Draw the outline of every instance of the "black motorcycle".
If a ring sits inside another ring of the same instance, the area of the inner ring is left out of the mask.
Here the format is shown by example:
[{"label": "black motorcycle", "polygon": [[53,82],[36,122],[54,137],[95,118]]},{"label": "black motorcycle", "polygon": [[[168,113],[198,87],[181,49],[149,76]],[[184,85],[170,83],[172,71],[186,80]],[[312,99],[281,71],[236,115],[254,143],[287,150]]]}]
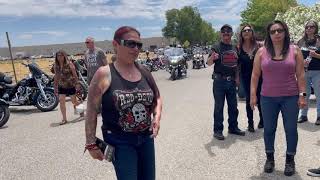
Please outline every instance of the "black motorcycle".
[{"label": "black motorcycle", "polygon": [[2,99],[0,99],[0,127],[4,126],[8,121],[10,116],[9,104],[4,100]]},{"label": "black motorcycle", "polygon": [[89,86],[87,82],[87,70],[81,62],[83,61],[81,60],[77,60],[72,63],[76,66],[75,67],[78,77],[78,82],[76,86],[76,96],[80,101],[84,101],[87,97]]},{"label": "black motorcycle", "polygon": [[195,69],[200,69],[201,67],[205,68],[205,64],[204,57],[202,49],[197,47],[198,48],[195,48],[193,52],[192,63],[192,68]]},{"label": "black motorcycle", "polygon": [[44,112],[50,111],[56,108],[59,102],[58,98],[55,94],[53,88],[49,86],[50,82],[49,78],[43,72],[35,63],[27,64],[21,63],[25,66],[29,68],[30,73],[28,76],[21,80],[16,84],[12,86],[12,81],[10,77],[5,77],[3,81],[0,81],[0,86],[2,87],[0,90],[0,96],[3,100],[7,101],[10,106],[23,106],[34,105],[40,110]]}]

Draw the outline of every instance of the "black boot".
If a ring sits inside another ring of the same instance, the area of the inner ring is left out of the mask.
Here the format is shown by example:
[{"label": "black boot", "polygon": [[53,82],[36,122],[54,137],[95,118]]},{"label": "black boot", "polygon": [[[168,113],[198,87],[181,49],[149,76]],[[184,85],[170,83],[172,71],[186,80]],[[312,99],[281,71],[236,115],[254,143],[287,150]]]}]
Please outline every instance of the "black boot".
[{"label": "black boot", "polygon": [[258,125],[259,130],[260,129],[264,128],[263,120],[260,120],[259,124]]},{"label": "black boot", "polygon": [[249,123],[248,127],[248,131],[251,132],[255,132],[254,126],[253,123]]},{"label": "black boot", "polygon": [[293,176],[291,175],[295,174],[295,166],[294,155],[292,155],[286,154],[286,161],[285,166],[284,175],[289,176]]},{"label": "black boot", "polygon": [[264,166],[264,172],[267,173],[272,173],[274,169],[275,165],[274,158],[274,153],[266,153],[267,157],[267,159]]}]

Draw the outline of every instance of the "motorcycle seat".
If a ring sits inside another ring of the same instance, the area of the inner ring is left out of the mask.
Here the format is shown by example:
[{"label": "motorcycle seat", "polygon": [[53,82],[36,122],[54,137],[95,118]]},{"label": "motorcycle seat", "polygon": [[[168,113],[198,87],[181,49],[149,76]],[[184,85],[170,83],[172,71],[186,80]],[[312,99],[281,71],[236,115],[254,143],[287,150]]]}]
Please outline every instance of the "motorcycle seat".
[{"label": "motorcycle seat", "polygon": [[17,84],[5,84],[6,87],[10,89],[14,88],[16,85]]}]

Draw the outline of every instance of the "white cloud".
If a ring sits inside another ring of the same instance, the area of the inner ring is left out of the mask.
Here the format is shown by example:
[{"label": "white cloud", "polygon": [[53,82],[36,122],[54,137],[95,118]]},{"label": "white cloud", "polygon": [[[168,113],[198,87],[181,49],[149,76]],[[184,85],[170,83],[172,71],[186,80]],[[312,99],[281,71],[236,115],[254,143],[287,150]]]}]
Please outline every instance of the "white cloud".
[{"label": "white cloud", "polygon": [[114,4],[114,1],[108,0],[37,0],[13,0],[15,1],[0,0],[0,16],[46,16],[53,17],[51,16],[68,17],[101,17],[122,18],[141,17],[149,19],[154,19],[158,17],[163,17],[166,10],[174,8],[180,8],[187,5],[198,5],[201,0],[178,0],[174,1],[162,0],[120,0]]},{"label": "white cloud", "polygon": [[49,35],[59,37],[64,36],[69,33],[62,31],[32,31],[34,32],[30,32],[26,34],[31,34],[38,35],[36,34],[41,35]]},{"label": "white cloud", "polygon": [[139,30],[152,31],[158,31],[162,29],[162,27],[158,26],[146,26],[144,27],[140,27],[136,28]]},{"label": "white cloud", "polygon": [[22,34],[18,36],[19,39],[28,40],[32,39],[33,37],[33,35],[31,34]]},{"label": "white cloud", "polygon": [[113,29],[110,27],[102,27],[104,26],[101,27],[89,28],[89,30],[98,31],[110,31]]}]

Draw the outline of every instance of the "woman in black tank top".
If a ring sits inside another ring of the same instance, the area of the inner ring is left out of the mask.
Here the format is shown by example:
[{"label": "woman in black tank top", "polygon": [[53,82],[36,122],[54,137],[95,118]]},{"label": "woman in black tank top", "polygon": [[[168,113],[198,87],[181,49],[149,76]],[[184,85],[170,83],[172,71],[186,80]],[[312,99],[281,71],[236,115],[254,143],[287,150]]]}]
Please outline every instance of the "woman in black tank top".
[{"label": "woman in black tank top", "polygon": [[146,179],[150,180],[155,179],[155,159],[154,142],[153,138],[157,136],[160,126],[162,103],[159,91],[151,73],[141,66],[134,62],[138,56],[143,44],[140,41],[140,33],[132,27],[125,26],[118,29],[115,33],[113,43],[116,53],[116,61],[108,66],[101,67],[95,74],[90,85],[87,106],[87,117],[85,125],[86,133],[86,148],[94,159],[103,160],[104,156],[96,145],[96,136],[97,114],[102,106],[101,112],[103,121],[102,130],[104,141],[115,147],[114,157],[112,161],[117,175],[117,179]]}]

